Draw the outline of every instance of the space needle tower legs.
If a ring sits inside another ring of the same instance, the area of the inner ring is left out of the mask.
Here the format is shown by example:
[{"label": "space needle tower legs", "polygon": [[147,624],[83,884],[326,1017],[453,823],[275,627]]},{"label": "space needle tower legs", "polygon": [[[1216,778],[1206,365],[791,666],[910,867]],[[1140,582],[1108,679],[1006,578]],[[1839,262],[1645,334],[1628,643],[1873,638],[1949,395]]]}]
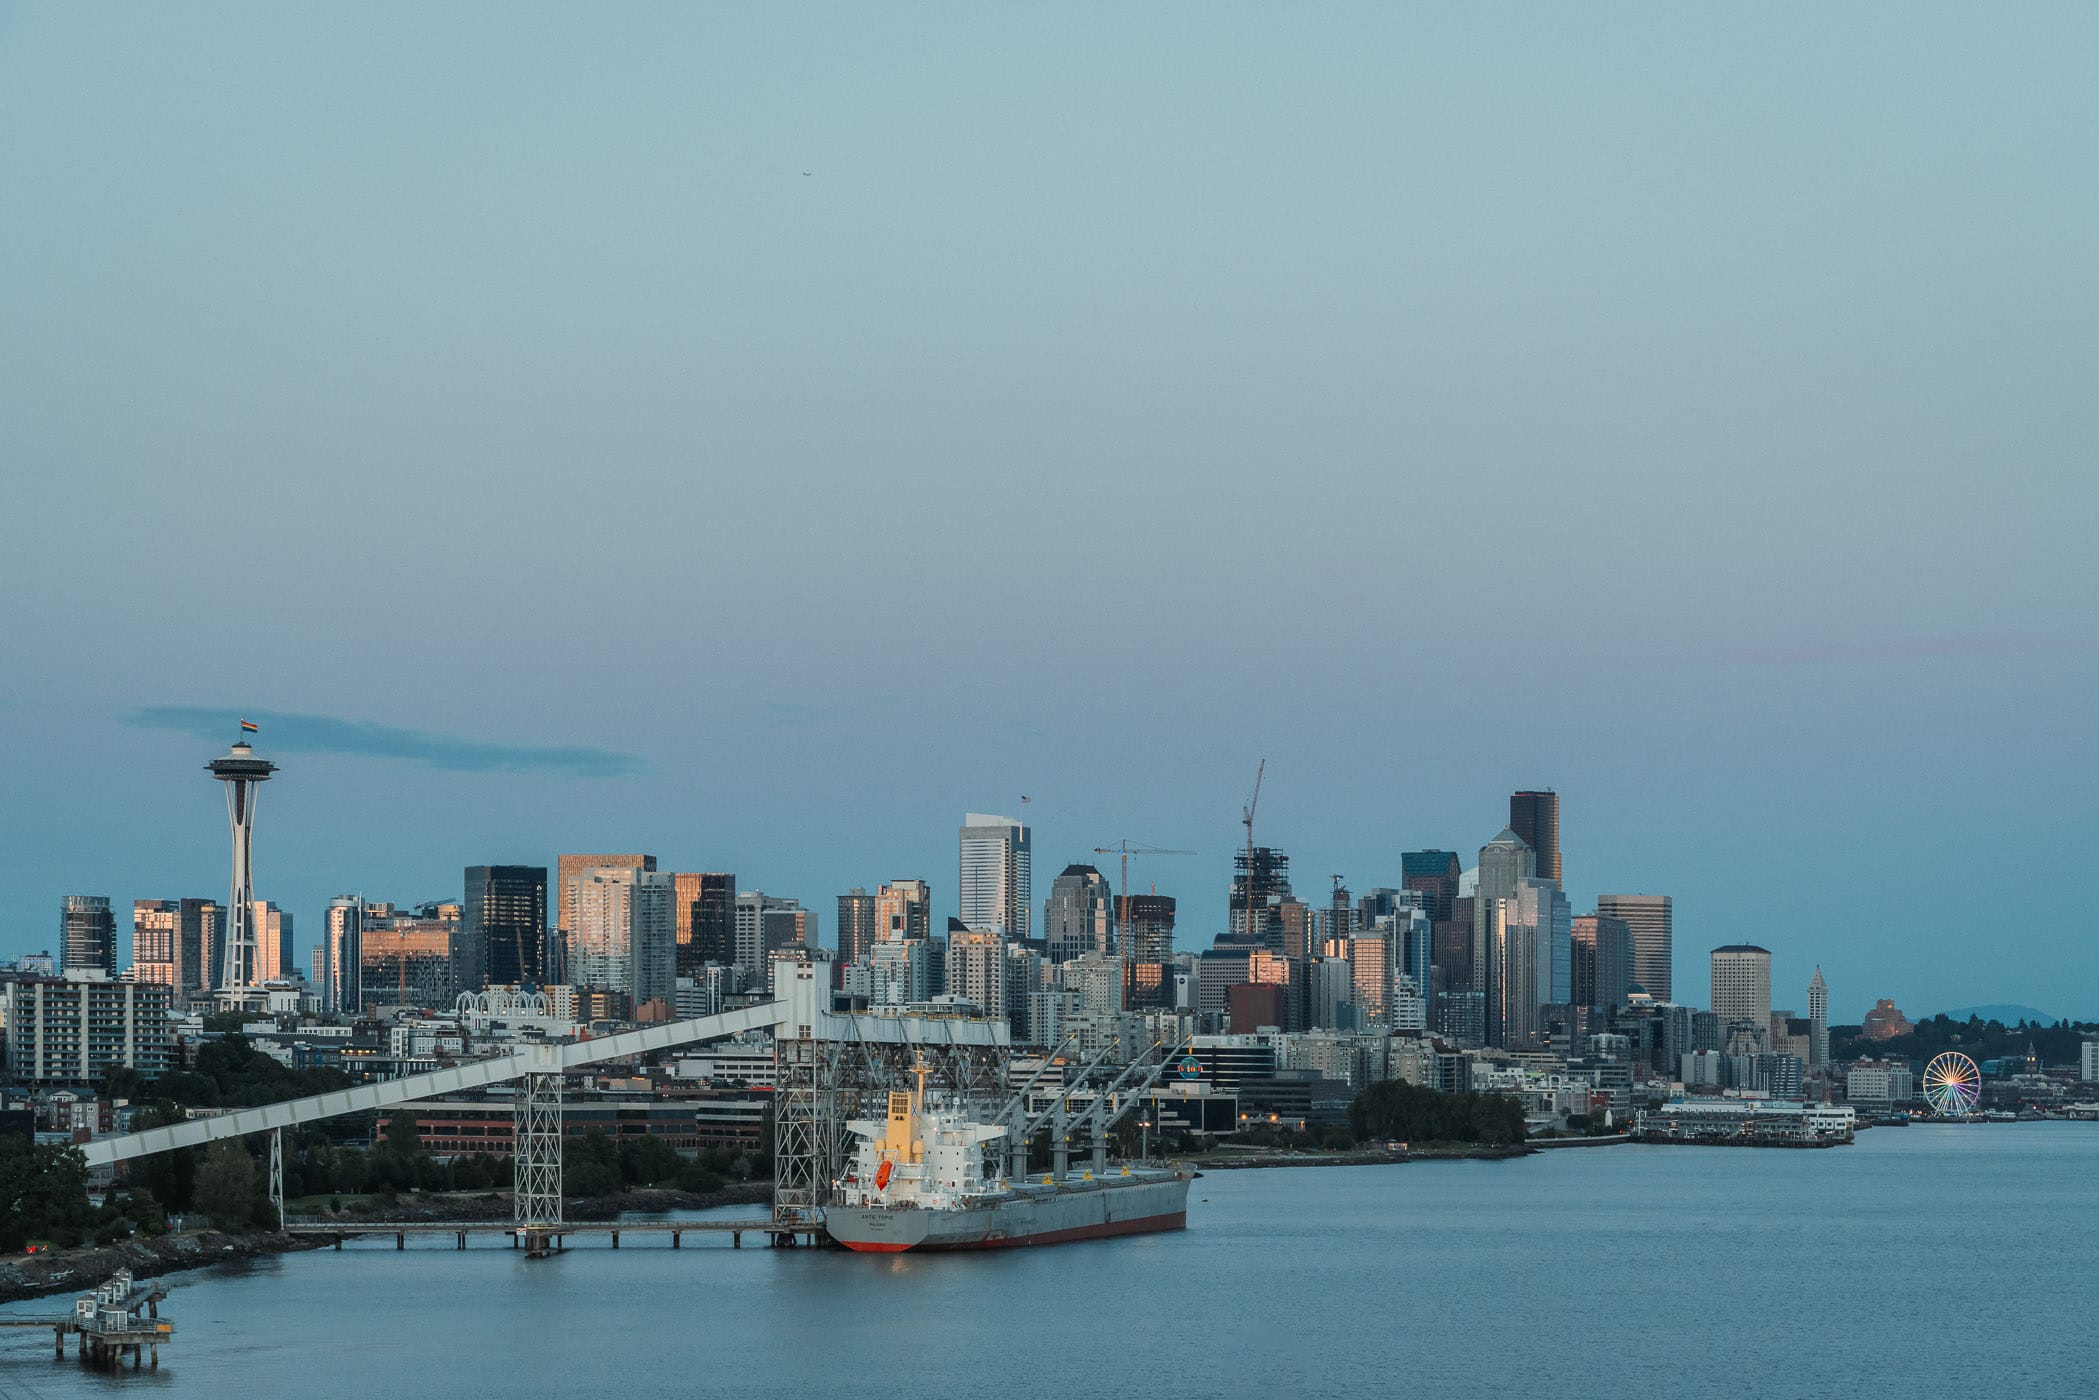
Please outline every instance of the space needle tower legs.
[{"label": "space needle tower legs", "polygon": [[242,733],[227,755],[208,764],[208,770],[225,785],[232,842],[231,886],[219,987],[222,991],[240,993],[253,982],[256,969],[256,935],[254,925],[252,871],[252,834],[259,785],[277,771],[275,765],[256,756],[247,739],[255,728],[242,720]]}]

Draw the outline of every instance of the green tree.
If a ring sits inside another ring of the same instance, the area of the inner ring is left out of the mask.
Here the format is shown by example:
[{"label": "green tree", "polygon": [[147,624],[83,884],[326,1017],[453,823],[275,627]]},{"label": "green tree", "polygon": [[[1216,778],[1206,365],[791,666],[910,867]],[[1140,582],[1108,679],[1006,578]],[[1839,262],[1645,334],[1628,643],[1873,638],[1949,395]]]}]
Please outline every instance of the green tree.
[{"label": "green tree", "polygon": [[149,1090],[148,1083],[137,1069],[127,1066],[120,1066],[110,1069],[101,1084],[103,1095],[109,1099],[134,1102],[147,1097]]},{"label": "green tree", "polygon": [[619,1148],[620,1165],[625,1182],[635,1185],[651,1185],[673,1181],[684,1165],[684,1160],[675,1149],[661,1139],[651,1135],[623,1140]]},{"label": "green tree", "polygon": [[156,1083],[156,1093],[175,1104],[191,1107],[220,1107],[218,1085],[210,1077],[187,1070],[166,1072]]},{"label": "green tree", "polygon": [[415,1157],[423,1152],[416,1116],[408,1110],[399,1110],[388,1117],[383,1143],[384,1150],[390,1154],[403,1157]]},{"label": "green tree", "polygon": [[1395,1139],[1413,1142],[1446,1142],[1506,1145],[1521,1143],[1526,1135],[1522,1104],[1507,1095],[1465,1092],[1446,1093],[1389,1079],[1368,1086],[1359,1093],[1350,1110],[1351,1126],[1359,1139]]},{"label": "green tree", "polygon": [[619,1192],[625,1186],[618,1151],[604,1133],[594,1130],[582,1136],[565,1138],[563,1149],[564,1190],[567,1195],[582,1197],[609,1195]]},{"label": "green tree", "polygon": [[210,1216],[216,1225],[225,1230],[240,1230],[247,1227],[253,1217],[259,1175],[252,1157],[238,1141],[222,1140],[209,1148],[197,1173],[194,1192],[196,1206]]},{"label": "green tree", "polygon": [[61,1244],[77,1243],[81,1229],[93,1224],[94,1215],[86,1198],[86,1166],[82,1154],[73,1147],[34,1143],[27,1136],[0,1134],[0,1252],[18,1253],[30,1239],[48,1239]]},{"label": "green tree", "polygon": [[[151,1155],[137,1160],[131,1165],[130,1178],[137,1186],[151,1193],[154,1199],[167,1211],[182,1212],[192,1209],[198,1156],[195,1148],[183,1148]],[[138,1113],[135,1123],[137,1129],[168,1126],[185,1121],[188,1113],[179,1105],[165,1101]]]},{"label": "green tree", "polygon": [[706,1194],[720,1190],[726,1182],[723,1176],[698,1162],[689,1162],[682,1167],[676,1178],[676,1184],[680,1190],[697,1194]]}]

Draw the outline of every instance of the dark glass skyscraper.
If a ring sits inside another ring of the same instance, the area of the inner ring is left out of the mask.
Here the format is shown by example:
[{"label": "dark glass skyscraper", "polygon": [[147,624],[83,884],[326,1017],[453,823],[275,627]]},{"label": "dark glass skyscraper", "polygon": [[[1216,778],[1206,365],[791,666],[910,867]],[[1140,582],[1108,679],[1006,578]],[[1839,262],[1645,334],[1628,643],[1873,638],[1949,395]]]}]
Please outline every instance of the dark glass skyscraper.
[{"label": "dark glass skyscraper", "polygon": [[1462,867],[1457,853],[1441,850],[1422,850],[1402,853],[1402,884],[1404,889],[1421,892],[1425,908],[1433,924],[1447,922],[1453,918],[1453,902],[1457,896]]},{"label": "dark glass skyscraper", "polygon": [[548,874],[547,867],[503,866],[467,867],[461,938],[465,954],[459,961],[460,990],[476,990],[482,986],[540,986],[553,979],[547,930]]},{"label": "dark glass skyscraper", "polygon": [[1595,1008],[1607,1012],[1625,1003],[1631,979],[1632,939],[1630,927],[1620,918],[1594,914],[1573,918],[1571,928],[1572,964],[1572,998],[1575,1005]]},{"label": "dark glass skyscraper", "polygon": [[63,899],[60,947],[62,971],[99,970],[113,977],[117,973],[114,917],[107,896],[73,895]]},{"label": "dark glass skyscraper", "polygon": [[1537,877],[1557,881],[1562,879],[1559,799],[1555,791],[1518,791],[1510,797],[1509,827],[1535,853]]},{"label": "dark glass skyscraper", "polygon": [[709,961],[725,966],[737,962],[736,933],[737,884],[735,874],[726,872],[703,872],[698,874],[698,889],[690,909],[690,939],[677,948],[677,975],[698,978]]},{"label": "dark glass skyscraper", "polygon": [[224,947],[225,909],[213,899],[185,898],[180,901],[178,962],[181,969],[181,985],[177,990],[177,998],[207,994],[219,986]]}]

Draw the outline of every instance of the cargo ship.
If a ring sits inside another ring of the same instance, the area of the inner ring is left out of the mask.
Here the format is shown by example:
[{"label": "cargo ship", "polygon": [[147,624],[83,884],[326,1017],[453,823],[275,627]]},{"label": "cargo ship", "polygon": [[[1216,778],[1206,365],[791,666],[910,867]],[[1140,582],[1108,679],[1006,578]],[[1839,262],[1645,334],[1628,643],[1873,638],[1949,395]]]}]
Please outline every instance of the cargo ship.
[{"label": "cargo ship", "polygon": [[1182,1170],[1120,1164],[1105,1172],[1008,1181],[986,1170],[987,1147],[1006,1138],[1005,1126],[974,1121],[960,1108],[927,1103],[923,1068],[913,1089],[890,1093],[885,1120],[853,1120],[846,1125],[858,1141],[825,1213],[830,1237],[850,1250],[883,1253],[1019,1247],[1185,1228],[1190,1173]]}]

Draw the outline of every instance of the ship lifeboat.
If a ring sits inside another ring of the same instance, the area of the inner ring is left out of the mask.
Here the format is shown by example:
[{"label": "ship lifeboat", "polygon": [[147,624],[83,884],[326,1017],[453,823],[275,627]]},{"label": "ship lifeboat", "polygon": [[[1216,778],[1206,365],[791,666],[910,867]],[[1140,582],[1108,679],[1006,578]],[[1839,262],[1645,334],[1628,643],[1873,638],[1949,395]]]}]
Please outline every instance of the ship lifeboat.
[{"label": "ship lifeboat", "polygon": [[885,1189],[891,1177],[893,1169],[893,1163],[886,1159],[881,1162],[875,1175],[875,1185],[878,1190]]}]

